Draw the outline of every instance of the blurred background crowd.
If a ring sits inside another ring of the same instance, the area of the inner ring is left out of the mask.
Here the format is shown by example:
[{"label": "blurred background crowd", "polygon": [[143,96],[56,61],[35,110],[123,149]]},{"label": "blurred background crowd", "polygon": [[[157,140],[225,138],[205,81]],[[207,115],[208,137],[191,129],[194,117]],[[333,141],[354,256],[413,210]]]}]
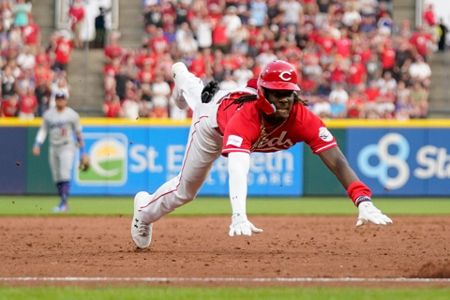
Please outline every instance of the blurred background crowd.
[{"label": "blurred background crowd", "polygon": [[[91,11],[87,1],[73,0],[69,9],[70,29],[55,32],[49,41],[40,41],[39,27],[31,18],[32,3],[24,0],[2,0],[0,9],[1,77],[1,116],[37,117],[54,104],[54,94],[61,91],[70,94],[66,72],[73,48],[92,47],[104,49],[105,61],[103,87],[104,91],[103,108],[104,116],[134,119],[141,117],[183,119],[190,116],[190,111],[177,109],[171,96],[173,85],[170,66],[177,61],[184,61],[191,71],[206,82],[216,80],[223,89],[234,89],[245,85],[248,80],[257,76],[264,65],[275,59],[283,59],[294,65],[298,71],[302,97],[309,100],[311,110],[323,118],[361,118],[406,119],[427,117],[431,71],[428,61],[434,51],[445,51],[446,28],[436,20],[433,5],[428,5],[424,12],[422,26],[412,27],[408,21],[393,21],[392,16],[392,1],[372,0],[192,0],[142,0],[142,23],[144,33],[141,47],[132,49],[120,45],[121,32],[108,30],[108,3]],[[95,28],[95,39],[87,44],[82,35],[83,22],[92,22],[90,28]]]}]

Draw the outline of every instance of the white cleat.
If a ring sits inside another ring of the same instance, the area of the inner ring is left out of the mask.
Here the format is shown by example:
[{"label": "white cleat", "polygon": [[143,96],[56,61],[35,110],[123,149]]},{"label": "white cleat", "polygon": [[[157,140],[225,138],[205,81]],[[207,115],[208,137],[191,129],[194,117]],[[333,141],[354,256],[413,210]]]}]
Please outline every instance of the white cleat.
[{"label": "white cleat", "polygon": [[175,84],[174,88],[172,92],[172,96],[171,96],[175,103],[178,108],[183,109],[187,108],[188,104],[179,88],[179,84],[186,80],[189,76],[190,74],[185,64],[181,62],[178,62],[172,65],[172,74]]},{"label": "white cleat", "polygon": [[152,234],[152,224],[148,224],[143,221],[143,214],[139,208],[149,203],[148,202],[150,197],[149,193],[141,191],[136,194],[134,200],[134,211],[133,218],[131,224],[131,236],[133,240],[137,247],[143,249],[149,247],[151,242]]},{"label": "white cleat", "polygon": [[172,97],[176,104],[180,109],[184,109],[188,106],[194,112],[196,107],[201,101],[201,93],[203,89],[204,85],[201,79],[197,77],[192,73],[188,69],[184,63],[180,62],[177,62],[172,65],[172,74],[175,85],[174,90]]},{"label": "white cleat", "polygon": [[172,65],[172,75],[174,80],[179,78],[176,77],[178,76],[179,77],[180,74],[185,73],[189,73],[189,72],[185,64],[181,62],[177,62]]}]

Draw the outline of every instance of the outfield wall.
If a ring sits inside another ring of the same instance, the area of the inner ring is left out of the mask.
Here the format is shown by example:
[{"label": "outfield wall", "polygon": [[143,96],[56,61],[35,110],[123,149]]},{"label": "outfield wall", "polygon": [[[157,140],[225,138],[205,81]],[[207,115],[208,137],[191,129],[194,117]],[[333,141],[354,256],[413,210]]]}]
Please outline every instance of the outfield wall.
[{"label": "outfield wall", "polygon": [[[326,123],[335,136],[353,168],[361,179],[371,186],[376,196],[450,196],[450,120],[383,121],[333,120]],[[106,119],[83,119],[82,122],[86,145],[86,150],[90,157],[91,167],[88,172],[80,173],[75,167],[73,171],[72,194],[77,195],[131,195],[140,190],[153,191],[161,184],[178,173],[181,167],[187,139],[189,123],[164,120],[140,120],[136,122]],[[249,177],[249,194],[253,196],[302,196],[346,195],[339,183],[307,146],[300,144],[288,150],[271,154],[252,154],[252,162]],[[51,180],[47,157],[47,144],[43,146],[41,157],[31,156],[31,149],[40,120],[24,121],[13,119],[0,119],[0,145],[2,153],[0,157],[0,194],[50,194],[56,192]],[[228,189],[226,159],[221,158],[215,162],[210,174],[201,191],[201,195],[225,196]]]}]

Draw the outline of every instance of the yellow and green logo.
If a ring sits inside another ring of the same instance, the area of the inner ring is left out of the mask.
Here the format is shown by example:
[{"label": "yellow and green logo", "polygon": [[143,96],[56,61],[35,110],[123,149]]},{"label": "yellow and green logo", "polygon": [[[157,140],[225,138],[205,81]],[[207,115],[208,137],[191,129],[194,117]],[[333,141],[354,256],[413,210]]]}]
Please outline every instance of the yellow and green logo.
[{"label": "yellow and green logo", "polygon": [[77,170],[77,180],[80,185],[101,185],[106,184],[121,185],[125,183],[127,178],[127,137],[122,134],[114,134],[108,133],[104,134],[96,133],[85,133],[85,140],[90,161],[90,168],[84,172]]}]

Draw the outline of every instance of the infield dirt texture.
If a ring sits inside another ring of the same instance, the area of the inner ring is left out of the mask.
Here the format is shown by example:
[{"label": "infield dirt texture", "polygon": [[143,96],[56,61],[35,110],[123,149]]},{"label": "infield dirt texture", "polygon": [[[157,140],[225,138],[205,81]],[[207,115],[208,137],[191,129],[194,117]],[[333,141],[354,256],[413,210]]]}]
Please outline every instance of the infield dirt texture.
[{"label": "infield dirt texture", "polygon": [[[393,278],[403,277],[450,278],[450,218],[443,216],[422,217],[394,216],[395,225],[384,227],[369,226],[355,229],[355,217],[283,216],[272,217],[262,216],[251,217],[254,223],[265,230],[262,234],[250,238],[244,237],[230,238],[227,234],[229,217],[166,217],[155,224],[151,249],[137,250],[132,244],[129,232],[130,220],[129,216],[117,217],[85,217],[59,216],[55,217],[0,217],[0,255],[2,259],[0,277],[132,277],[228,277],[235,278],[316,277],[337,278],[348,277]],[[217,285],[217,283],[204,281],[202,285]],[[15,284],[10,281],[1,284]],[[449,282],[439,284],[449,286]],[[16,284],[31,284],[25,282]]]}]

